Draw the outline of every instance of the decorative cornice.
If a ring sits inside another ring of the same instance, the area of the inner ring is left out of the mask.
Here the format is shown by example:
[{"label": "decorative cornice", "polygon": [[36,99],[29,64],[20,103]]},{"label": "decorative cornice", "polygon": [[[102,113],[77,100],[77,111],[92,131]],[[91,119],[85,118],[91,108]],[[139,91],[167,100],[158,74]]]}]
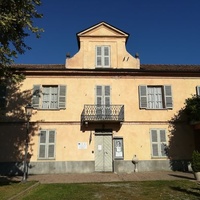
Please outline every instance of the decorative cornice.
[{"label": "decorative cornice", "polygon": [[22,73],[26,75],[27,76],[31,75],[30,76],[34,75],[41,76],[45,75],[52,76],[153,76],[160,77],[158,76],[169,77],[200,77],[200,65],[146,65],[142,64],[140,68],[141,69],[126,69],[122,68],[92,69],[87,69],[73,68],[75,69],[69,68],[65,68],[65,65],[60,64],[58,65],[13,65],[12,68],[15,73]]}]

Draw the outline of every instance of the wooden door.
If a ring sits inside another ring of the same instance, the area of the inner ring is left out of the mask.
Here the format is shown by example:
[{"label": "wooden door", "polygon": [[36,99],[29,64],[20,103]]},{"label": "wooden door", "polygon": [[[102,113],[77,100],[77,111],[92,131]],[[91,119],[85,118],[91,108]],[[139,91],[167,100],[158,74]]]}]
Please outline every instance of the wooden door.
[{"label": "wooden door", "polygon": [[112,164],[113,160],[112,155],[112,135],[95,135],[95,171],[108,172],[109,172],[113,171],[113,167]]}]

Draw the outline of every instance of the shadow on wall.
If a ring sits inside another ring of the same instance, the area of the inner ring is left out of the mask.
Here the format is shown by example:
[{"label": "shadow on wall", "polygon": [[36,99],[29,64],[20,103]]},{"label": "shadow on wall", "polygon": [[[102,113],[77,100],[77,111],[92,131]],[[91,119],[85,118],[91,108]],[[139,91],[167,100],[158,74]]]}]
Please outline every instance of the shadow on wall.
[{"label": "shadow on wall", "polygon": [[169,145],[167,148],[167,155],[170,161],[170,166],[173,171],[189,171],[190,169],[190,162],[192,153],[195,147],[194,142],[194,135],[192,126],[189,123],[188,118],[185,112],[184,108],[180,109],[169,122],[169,130],[171,134],[169,140]]},{"label": "shadow on wall", "polygon": [[[26,123],[26,119],[25,115],[24,108],[27,104],[31,102],[32,90],[20,91],[20,88],[23,82],[19,83],[13,83],[9,80],[0,84],[6,84],[6,105],[5,109],[0,109],[0,139],[1,137],[0,144],[0,175],[17,175],[22,174],[23,166],[25,143],[27,135]],[[28,141],[29,147],[28,156],[28,160],[30,160],[32,155],[32,147],[34,144],[32,141],[32,137],[38,128],[37,124],[31,122],[29,128]]]}]

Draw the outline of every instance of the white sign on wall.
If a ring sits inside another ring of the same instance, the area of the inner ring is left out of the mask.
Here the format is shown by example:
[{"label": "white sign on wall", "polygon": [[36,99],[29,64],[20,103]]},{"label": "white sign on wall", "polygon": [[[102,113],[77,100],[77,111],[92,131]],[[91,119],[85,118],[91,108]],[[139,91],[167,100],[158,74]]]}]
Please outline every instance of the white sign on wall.
[{"label": "white sign on wall", "polygon": [[102,149],[102,145],[98,145],[98,150],[101,151]]},{"label": "white sign on wall", "polygon": [[78,149],[87,149],[87,142],[78,142]]},{"label": "white sign on wall", "polygon": [[114,155],[115,159],[123,159],[124,155],[123,157],[123,138],[114,138]]}]

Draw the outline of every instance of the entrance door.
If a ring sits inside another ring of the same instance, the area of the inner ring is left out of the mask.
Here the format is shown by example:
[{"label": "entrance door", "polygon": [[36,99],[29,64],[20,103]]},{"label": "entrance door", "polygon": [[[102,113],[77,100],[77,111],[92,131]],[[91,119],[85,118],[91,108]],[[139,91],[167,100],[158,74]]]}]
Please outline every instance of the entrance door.
[{"label": "entrance door", "polygon": [[97,119],[109,119],[110,117],[111,110],[110,109],[110,86],[105,86],[101,85],[103,86],[96,86],[96,102],[97,108],[96,113]]},{"label": "entrance door", "polygon": [[113,171],[112,160],[112,135],[100,135],[96,134],[95,137],[95,171],[108,172],[109,172]]}]

